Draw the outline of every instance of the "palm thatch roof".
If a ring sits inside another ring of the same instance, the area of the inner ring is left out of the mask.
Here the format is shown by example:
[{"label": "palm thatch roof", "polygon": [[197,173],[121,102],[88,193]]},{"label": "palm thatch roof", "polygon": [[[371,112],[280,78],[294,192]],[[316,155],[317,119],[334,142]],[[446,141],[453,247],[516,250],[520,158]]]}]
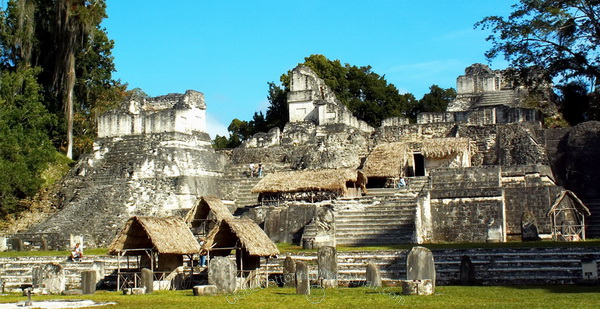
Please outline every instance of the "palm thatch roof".
[{"label": "palm thatch roof", "polygon": [[468,138],[435,138],[428,139],[380,144],[376,146],[366,159],[363,170],[367,177],[397,177],[409,162],[409,158],[416,152],[420,153],[424,156],[430,158],[443,158],[452,155],[467,153],[470,151],[470,143]]},{"label": "palm thatch roof", "polygon": [[394,143],[378,144],[369,155],[366,160],[362,171],[369,177],[397,177],[405,166],[408,160],[408,144],[401,142],[396,142]]},{"label": "palm thatch roof", "polygon": [[[296,192],[319,191],[330,191],[347,193],[346,182],[357,182],[359,178],[357,171],[352,169],[324,169],[322,170],[308,170],[273,173],[266,175],[252,190],[253,193],[275,193],[286,192],[291,193]],[[366,177],[361,177],[361,181],[366,181]]]},{"label": "palm thatch roof", "polygon": [[228,218],[221,221],[220,225],[215,226],[208,236],[203,248],[211,250],[218,250],[218,248],[229,248],[227,255],[230,251],[230,248],[235,247],[237,244],[245,249],[249,255],[258,256],[276,256],[280,253],[277,247],[260,227],[253,220],[238,218]]},{"label": "palm thatch roof", "polygon": [[[169,217],[165,218],[151,217],[132,217],[126,223],[124,227],[110,245],[108,249],[109,253],[114,255],[119,251],[130,249],[151,249],[161,254],[191,254],[198,253],[201,249],[197,241],[184,221],[179,217]],[[139,252],[127,253],[133,255],[139,255]]]},{"label": "palm thatch roof", "polygon": [[558,207],[563,201],[565,197],[569,197],[573,204],[571,205],[585,216],[590,216],[591,212],[575,194],[575,193],[569,190],[562,190],[556,197],[554,202],[547,213],[547,216],[550,216]]},{"label": "palm thatch roof", "polygon": [[220,221],[224,219],[233,217],[229,209],[223,203],[219,197],[213,196],[202,196],[196,204],[187,214],[185,218],[185,222],[189,224],[198,219],[212,219],[218,221]]}]

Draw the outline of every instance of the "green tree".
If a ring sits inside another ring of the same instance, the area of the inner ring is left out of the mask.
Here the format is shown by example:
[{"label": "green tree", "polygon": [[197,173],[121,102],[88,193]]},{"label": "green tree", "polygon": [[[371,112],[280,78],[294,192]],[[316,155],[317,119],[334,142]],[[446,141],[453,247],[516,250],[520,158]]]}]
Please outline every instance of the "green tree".
[{"label": "green tree", "polygon": [[435,84],[429,87],[430,90],[429,93],[425,94],[412,109],[411,112],[411,118],[416,118],[417,114],[423,112],[445,112],[449,103],[456,97],[456,91],[452,88],[448,88],[444,89]]},{"label": "green tree", "polygon": [[[282,131],[289,118],[289,110],[287,102],[287,95],[289,91],[289,79],[282,78],[282,82],[284,85],[284,89],[273,82],[268,83],[269,87],[268,100],[270,104],[267,110],[265,119],[266,127],[269,129],[276,127],[279,127]],[[286,77],[288,75],[283,75]]]},{"label": "green tree", "polygon": [[490,60],[502,54],[511,66],[524,73],[532,69],[542,69],[542,80],[549,81],[558,77],[563,84],[583,78],[588,80],[592,91],[600,80],[600,4],[599,0],[522,0],[517,4],[513,6],[513,12],[506,18],[498,16],[491,16],[487,17],[474,25],[485,30],[490,29],[493,33],[486,39],[492,42],[492,48],[485,54]]},{"label": "green tree", "polygon": [[62,147],[69,157],[90,149],[91,141],[95,133],[95,119],[98,113],[113,107],[125,94],[125,86],[111,78],[114,67],[111,51],[115,42],[108,39],[105,29],[100,27],[100,23],[106,16],[106,7],[105,0],[88,1],[84,0],[10,0],[4,13],[1,32],[3,49],[2,61],[3,67],[27,66],[43,68],[37,78],[44,94],[44,103],[49,111],[59,116],[63,124],[52,132],[56,139],[56,145]]},{"label": "green tree", "polygon": [[383,77],[372,71],[372,66],[363,66],[361,67],[353,66],[347,63],[343,65],[339,60],[330,60],[322,55],[312,55],[305,58],[304,64],[311,68],[335,93],[337,98],[351,110],[356,117],[366,122],[372,126],[379,126],[382,120],[389,117],[410,116],[411,107],[416,104],[416,100],[412,94],[400,94],[396,87],[386,81],[384,75]]},{"label": "green tree", "polygon": [[0,137],[0,189],[0,214],[4,215],[18,210],[18,200],[34,195],[43,182],[40,176],[49,163],[54,161],[55,150],[47,133],[50,127],[56,123],[54,116],[49,113],[41,102],[40,88],[36,80],[36,75],[39,70],[28,68],[18,68],[13,72],[6,70],[2,71],[0,78]]}]

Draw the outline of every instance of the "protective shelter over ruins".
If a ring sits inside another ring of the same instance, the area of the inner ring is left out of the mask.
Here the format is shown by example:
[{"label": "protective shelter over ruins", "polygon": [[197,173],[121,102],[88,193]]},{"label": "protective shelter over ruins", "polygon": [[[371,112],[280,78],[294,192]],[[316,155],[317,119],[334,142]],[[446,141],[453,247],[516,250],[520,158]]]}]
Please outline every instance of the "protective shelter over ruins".
[{"label": "protective shelter over ruins", "polygon": [[[244,278],[244,282],[243,286],[253,287],[258,286],[261,277],[260,270],[260,258],[263,257],[267,258],[276,256],[280,254],[278,248],[262,229],[253,221],[248,219],[236,218],[232,217],[224,219],[212,229],[207,238],[203,248],[207,250],[209,256],[226,256],[230,255],[232,250],[235,250],[238,273],[238,277]],[[263,277],[268,279],[268,273]]]},{"label": "protective shelter over ruins", "polygon": [[364,173],[351,169],[323,169],[319,170],[310,170],[292,171],[273,173],[266,175],[251,191],[259,194],[259,201],[267,204],[293,200],[314,202],[324,200],[332,199],[345,196],[360,196],[365,192],[366,188],[367,179]]},{"label": "protective shelter over ruins", "polygon": [[230,210],[223,203],[221,199],[215,196],[202,196],[192,209],[190,209],[186,216],[185,221],[195,235],[200,235],[204,236],[224,219],[232,218],[233,216]]},{"label": "protective shelter over ruins", "polygon": [[400,142],[384,143],[377,145],[365,160],[363,171],[369,179],[370,183],[370,187],[377,186],[381,187],[392,180],[396,180],[400,177],[426,176],[431,169],[443,167],[470,167],[470,142],[468,138],[435,138],[433,139],[409,140]]},{"label": "protective shelter over ruins", "polygon": [[138,217],[137,216],[129,219],[123,228],[110,245],[108,249],[110,255],[127,256],[139,256],[140,260],[139,264],[141,268],[148,268],[154,271],[166,272],[170,272],[183,265],[183,255],[191,255],[199,253],[201,248],[183,219],[176,217],[159,218],[157,217]]},{"label": "protective shelter over ruins", "polygon": [[562,190],[556,197],[553,204],[546,215],[551,219],[552,236],[553,240],[576,241],[581,240],[585,240],[585,216],[590,216],[591,212],[575,194],[569,190]]}]

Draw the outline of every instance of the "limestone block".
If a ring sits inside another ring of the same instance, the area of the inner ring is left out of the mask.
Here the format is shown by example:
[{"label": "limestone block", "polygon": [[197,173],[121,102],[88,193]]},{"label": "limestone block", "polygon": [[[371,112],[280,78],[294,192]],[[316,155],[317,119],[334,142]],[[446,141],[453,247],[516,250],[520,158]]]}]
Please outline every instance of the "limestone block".
[{"label": "limestone block", "polygon": [[[71,290],[66,290],[62,291],[61,295],[82,295],[87,294],[82,291],[83,290],[78,289],[75,289]],[[95,285],[94,287],[94,293],[95,291]],[[94,294],[92,293],[86,293],[89,294]]]},{"label": "limestone block", "polygon": [[210,295],[214,295],[217,294],[218,289],[217,286],[213,285],[201,285],[197,286],[194,286],[193,289],[194,296]]},{"label": "limestone block", "polygon": [[434,285],[431,279],[426,279],[422,280],[402,280],[402,294],[407,295],[432,295],[434,292]]},{"label": "limestone block", "polygon": [[336,279],[322,279],[321,282],[321,287],[324,288],[337,288],[338,284],[338,280]]},{"label": "limestone block", "polygon": [[145,294],[145,288],[127,288],[123,290],[123,295],[141,295]]}]

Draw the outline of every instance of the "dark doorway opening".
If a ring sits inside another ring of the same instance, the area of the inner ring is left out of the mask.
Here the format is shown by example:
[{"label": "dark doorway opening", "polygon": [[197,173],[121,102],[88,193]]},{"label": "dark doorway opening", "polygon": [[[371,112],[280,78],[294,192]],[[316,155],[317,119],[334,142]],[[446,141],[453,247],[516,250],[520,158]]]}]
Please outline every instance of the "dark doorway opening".
[{"label": "dark doorway opening", "polygon": [[415,153],[414,156],[415,168],[414,173],[415,171],[415,176],[425,176],[425,159],[423,155],[419,153]]}]

